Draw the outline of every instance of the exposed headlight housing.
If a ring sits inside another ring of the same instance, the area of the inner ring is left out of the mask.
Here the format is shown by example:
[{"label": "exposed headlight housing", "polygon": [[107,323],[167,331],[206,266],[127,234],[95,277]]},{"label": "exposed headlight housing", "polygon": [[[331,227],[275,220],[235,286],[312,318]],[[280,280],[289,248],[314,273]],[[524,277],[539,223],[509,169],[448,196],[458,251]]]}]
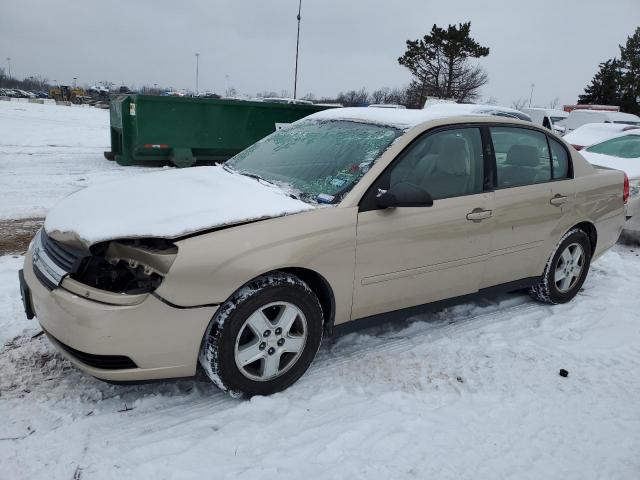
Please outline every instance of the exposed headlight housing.
[{"label": "exposed headlight housing", "polygon": [[139,239],[135,240],[118,240],[109,242],[92,247],[92,255],[83,261],[76,273],[72,274],[71,278],[88,286],[105,291],[133,295],[153,292],[159,286],[169,270],[177,255],[178,250],[176,246],[170,242],[162,239]]}]

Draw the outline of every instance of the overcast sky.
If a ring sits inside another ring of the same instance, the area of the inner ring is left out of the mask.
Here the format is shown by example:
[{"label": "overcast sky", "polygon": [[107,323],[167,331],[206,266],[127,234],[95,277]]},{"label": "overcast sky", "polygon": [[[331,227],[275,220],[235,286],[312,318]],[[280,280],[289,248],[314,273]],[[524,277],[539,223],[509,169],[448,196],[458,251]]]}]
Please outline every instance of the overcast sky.
[{"label": "overcast sky", "polygon": [[[529,96],[531,83],[535,84],[533,104],[546,105],[557,95],[562,103],[574,103],[597,69],[598,63],[618,54],[618,48],[640,23],[640,0],[385,0],[303,0],[300,51],[299,96],[312,92],[317,96],[333,96],[342,90],[402,86],[411,80],[407,70],[396,62],[405,49],[405,41],[423,36],[435,22],[439,26],[471,20],[474,39],[491,49],[490,55],[479,62],[489,73],[489,83],[482,89],[483,98],[494,97],[508,107],[514,99]],[[136,86],[157,84],[182,89],[195,89],[195,51],[200,53],[200,89],[223,93],[228,86],[250,95],[265,90],[292,92],[295,52],[297,0],[128,0],[2,0],[0,15],[0,58],[5,69],[10,56],[13,76],[21,77],[38,74],[69,84],[75,76],[82,85],[104,80]]]}]

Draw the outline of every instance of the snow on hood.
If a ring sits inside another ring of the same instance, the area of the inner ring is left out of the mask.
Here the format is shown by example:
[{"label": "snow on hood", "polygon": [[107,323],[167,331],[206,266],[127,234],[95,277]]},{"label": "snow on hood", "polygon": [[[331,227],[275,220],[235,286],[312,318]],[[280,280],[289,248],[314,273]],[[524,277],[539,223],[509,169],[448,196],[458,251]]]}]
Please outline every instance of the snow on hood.
[{"label": "snow on hood", "polygon": [[581,150],[580,152],[588,162],[594,165],[616,169],[625,172],[630,180],[640,179],[640,158],[623,158]]},{"label": "snow on hood", "polygon": [[218,166],[169,170],[139,175],[90,187],[66,197],[48,213],[45,223],[45,232],[58,240],[78,242],[86,246],[111,239],[149,237],[172,238],[201,230],[253,220],[275,217],[313,209],[312,205],[290,197],[284,189],[238,174],[230,172]]}]

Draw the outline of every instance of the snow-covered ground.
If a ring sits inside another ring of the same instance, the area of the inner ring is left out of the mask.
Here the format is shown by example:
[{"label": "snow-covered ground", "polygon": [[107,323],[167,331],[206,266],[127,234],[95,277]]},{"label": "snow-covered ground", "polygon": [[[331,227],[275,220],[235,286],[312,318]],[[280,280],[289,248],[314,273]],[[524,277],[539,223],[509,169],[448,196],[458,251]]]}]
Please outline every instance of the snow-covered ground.
[{"label": "snow-covered ground", "polygon": [[[638,289],[640,274],[640,253],[620,244],[595,263],[580,295],[572,303],[552,307],[536,303],[523,294],[511,294],[489,301],[472,303],[325,342],[309,372],[291,388],[274,396],[235,401],[216,389],[202,373],[197,378],[120,387],[96,380],[70,366],[48,343],[35,320],[26,321],[19,299],[17,271],[22,263],[22,256],[0,256],[0,479],[197,479],[316,478],[339,479],[639,479],[640,475],[640,332]],[[90,118],[105,112],[79,109],[61,115],[79,115],[60,122],[73,124],[64,138],[39,142],[38,169],[21,166],[18,159],[28,162],[30,156],[8,151],[4,128],[0,126],[0,167],[12,163],[18,184],[0,178],[0,209],[12,218],[44,212],[52,203],[80,186],[76,176],[65,173],[50,179],[43,172],[74,169],[92,182],[130,172],[99,157],[106,144],[99,140],[101,128],[106,129],[106,119],[98,120],[91,135]],[[0,125],[28,125],[29,111],[10,112],[0,103]],[[47,143],[73,144],[76,155],[66,155]],[[20,196],[23,204],[5,205],[12,195]],[[34,111],[34,123],[45,129],[41,115]],[[558,374],[559,369],[569,370],[566,379]]]},{"label": "snow-covered ground", "polygon": [[55,203],[71,193],[91,184],[151,170],[143,167],[122,167],[105,159],[102,152],[110,149],[109,111],[88,107],[45,105],[0,101],[0,220],[11,218],[42,217]]}]

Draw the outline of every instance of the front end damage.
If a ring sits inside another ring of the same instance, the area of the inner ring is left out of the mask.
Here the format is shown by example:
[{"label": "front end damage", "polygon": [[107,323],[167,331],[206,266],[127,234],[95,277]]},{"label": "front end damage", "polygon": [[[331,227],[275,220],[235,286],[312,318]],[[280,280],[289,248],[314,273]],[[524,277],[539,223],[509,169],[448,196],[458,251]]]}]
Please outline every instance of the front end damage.
[{"label": "front end damage", "polygon": [[62,354],[78,367],[99,378],[118,381],[141,380],[194,375],[196,370],[198,349],[205,330],[217,307],[212,306],[183,309],[174,307],[153,294],[168,273],[178,253],[178,249],[172,242],[162,239],[130,239],[114,240],[93,245],[89,248],[80,248],[52,239],[42,230],[37,235],[27,253],[21,283],[26,305],[31,307],[46,334]]}]

